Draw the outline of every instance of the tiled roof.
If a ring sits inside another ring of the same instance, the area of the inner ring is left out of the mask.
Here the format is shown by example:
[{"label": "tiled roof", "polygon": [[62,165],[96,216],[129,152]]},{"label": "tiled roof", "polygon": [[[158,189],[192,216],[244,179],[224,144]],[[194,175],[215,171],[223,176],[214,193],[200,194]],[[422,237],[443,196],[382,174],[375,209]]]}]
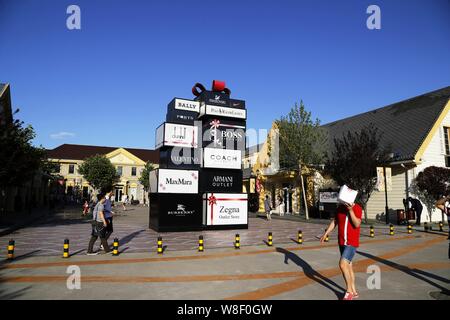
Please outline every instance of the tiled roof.
[{"label": "tiled roof", "polygon": [[391,150],[395,156],[395,160],[412,160],[417,152],[422,143],[443,111],[450,98],[450,86],[396,103],[381,108],[323,125],[327,132],[329,140],[332,143],[334,137],[340,137],[348,131],[358,131],[364,127],[371,123],[383,133],[382,143],[387,146],[391,146]]},{"label": "tiled roof", "polygon": [[[83,160],[88,157],[98,154],[105,155],[119,148],[115,147],[93,146],[85,145],[63,144],[52,150],[47,150],[48,158],[53,159],[62,159],[79,160]],[[132,154],[140,159],[145,162],[149,161],[152,163],[159,163],[159,152],[154,150],[142,149],[127,148],[123,148]]]}]

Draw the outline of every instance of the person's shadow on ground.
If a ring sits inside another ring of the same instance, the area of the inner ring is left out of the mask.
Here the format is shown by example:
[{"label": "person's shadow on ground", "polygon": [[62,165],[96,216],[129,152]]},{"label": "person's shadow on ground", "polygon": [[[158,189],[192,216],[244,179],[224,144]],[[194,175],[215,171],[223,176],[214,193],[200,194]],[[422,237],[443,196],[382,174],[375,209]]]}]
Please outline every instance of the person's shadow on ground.
[{"label": "person's shadow on ground", "polygon": [[435,280],[443,282],[450,285],[450,280],[434,274],[422,270],[416,269],[412,269],[404,265],[399,264],[395,262],[378,257],[373,255],[366,252],[356,251],[360,255],[370,259],[386,265],[392,268],[396,269],[416,278],[429,284],[439,289],[442,293],[446,295],[450,295],[450,291],[446,288],[427,278],[431,278]]},{"label": "person's shadow on ground", "polygon": [[[311,267],[306,261],[302,259],[297,255],[292,252],[282,248],[276,248],[276,251],[284,254],[284,263],[288,264],[289,259],[303,269],[305,276],[321,285],[330,290],[340,299],[346,290],[340,286],[330,279],[325,277]],[[338,289],[342,291],[338,291]]]}]

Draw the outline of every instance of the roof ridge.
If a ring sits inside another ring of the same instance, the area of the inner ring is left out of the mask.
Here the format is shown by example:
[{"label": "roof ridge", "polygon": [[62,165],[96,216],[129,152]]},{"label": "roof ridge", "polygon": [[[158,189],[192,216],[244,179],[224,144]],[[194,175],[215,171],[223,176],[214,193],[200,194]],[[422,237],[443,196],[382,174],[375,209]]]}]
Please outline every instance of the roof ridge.
[{"label": "roof ridge", "polygon": [[[429,95],[446,89],[450,89],[450,86],[446,86],[439,89],[414,96],[414,97],[403,100],[398,101],[385,106],[369,110],[355,115],[344,118],[337,120],[321,125],[321,127],[331,125],[335,123],[350,119],[364,115],[370,113],[391,107],[397,104],[404,103],[408,102],[408,101],[416,99],[420,97]],[[449,100],[450,98],[450,94],[448,98]]]}]

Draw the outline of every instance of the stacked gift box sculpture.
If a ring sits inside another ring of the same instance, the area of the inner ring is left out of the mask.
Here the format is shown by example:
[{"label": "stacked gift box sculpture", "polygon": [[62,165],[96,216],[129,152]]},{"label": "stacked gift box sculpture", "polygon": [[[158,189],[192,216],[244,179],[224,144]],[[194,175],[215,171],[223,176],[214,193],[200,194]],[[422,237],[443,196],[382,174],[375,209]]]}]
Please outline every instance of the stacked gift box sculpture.
[{"label": "stacked gift box sculpture", "polygon": [[211,91],[205,89],[203,85],[197,83],[193,88],[194,100],[175,98],[169,103],[165,122],[157,128],[155,149],[159,149],[160,157],[159,168],[150,172],[150,227],[158,232],[171,231],[191,231],[207,229],[235,229],[248,227],[247,193],[242,193],[242,158],[245,152],[246,111],[244,101],[230,98],[230,91],[223,82],[214,80]]}]

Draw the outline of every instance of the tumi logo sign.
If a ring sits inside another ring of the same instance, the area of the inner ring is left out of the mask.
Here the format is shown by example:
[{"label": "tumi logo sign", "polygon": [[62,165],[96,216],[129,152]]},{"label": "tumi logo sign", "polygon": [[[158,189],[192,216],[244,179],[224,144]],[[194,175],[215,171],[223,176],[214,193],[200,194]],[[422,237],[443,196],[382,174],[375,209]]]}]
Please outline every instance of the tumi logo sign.
[{"label": "tumi logo sign", "polygon": [[180,110],[182,110],[196,112],[198,113],[200,110],[200,104],[198,101],[194,101],[181,99],[175,99],[174,105],[175,109]]},{"label": "tumi logo sign", "polygon": [[239,150],[220,149],[212,148],[204,148],[204,167],[207,168],[235,169],[241,169],[242,157],[242,152]]},{"label": "tumi logo sign", "polygon": [[246,119],[246,110],[242,109],[226,107],[211,105],[206,104],[202,104],[200,107],[200,116],[207,115],[223,117],[235,118],[240,119]]},{"label": "tumi logo sign", "polygon": [[185,147],[196,148],[198,145],[198,128],[195,126],[193,126],[169,123],[165,123],[158,128],[156,134],[156,148],[163,146],[172,146]]},{"label": "tumi logo sign", "polygon": [[198,193],[198,171],[194,170],[187,170],[165,169],[159,169],[157,176],[157,182],[158,186],[157,188],[157,192],[162,193]]}]

